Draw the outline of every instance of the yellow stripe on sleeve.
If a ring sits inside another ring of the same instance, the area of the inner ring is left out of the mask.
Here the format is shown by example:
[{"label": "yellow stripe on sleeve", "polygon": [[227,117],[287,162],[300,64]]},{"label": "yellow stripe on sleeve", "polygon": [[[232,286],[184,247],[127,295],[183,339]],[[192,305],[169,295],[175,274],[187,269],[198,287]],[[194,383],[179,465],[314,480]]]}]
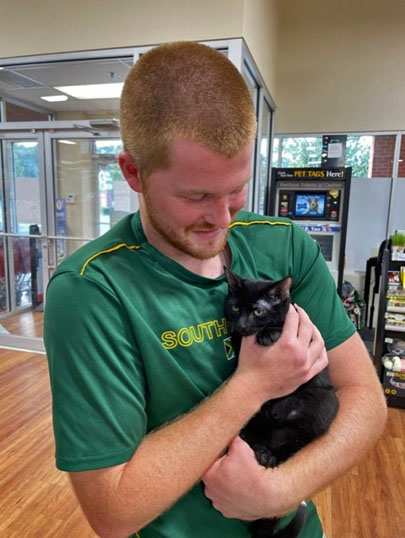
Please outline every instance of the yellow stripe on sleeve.
[{"label": "yellow stripe on sleeve", "polygon": [[83,276],[87,267],[90,262],[99,256],[103,254],[112,252],[124,247],[130,250],[136,250],[140,248],[140,246],[138,245],[128,245],[124,243],[121,243],[109,249],[104,250],[98,252],[92,256],[84,263],[80,272],[80,275]]},{"label": "yellow stripe on sleeve", "polygon": [[273,226],[277,225],[286,226],[291,226],[291,222],[273,221],[259,220],[256,220],[252,221],[236,221],[230,224],[229,228],[232,228],[236,226],[248,226],[252,225],[261,224]]}]

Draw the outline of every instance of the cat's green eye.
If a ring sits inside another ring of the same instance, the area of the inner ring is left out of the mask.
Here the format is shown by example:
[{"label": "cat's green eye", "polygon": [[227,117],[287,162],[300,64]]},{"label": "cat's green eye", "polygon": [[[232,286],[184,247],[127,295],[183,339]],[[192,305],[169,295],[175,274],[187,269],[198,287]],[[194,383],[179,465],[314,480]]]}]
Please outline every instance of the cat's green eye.
[{"label": "cat's green eye", "polygon": [[260,317],[264,315],[265,314],[265,310],[263,309],[254,309],[253,313],[254,313],[255,316]]},{"label": "cat's green eye", "polygon": [[232,311],[236,313],[239,313],[239,309],[240,310],[238,306],[236,305],[232,305]]}]

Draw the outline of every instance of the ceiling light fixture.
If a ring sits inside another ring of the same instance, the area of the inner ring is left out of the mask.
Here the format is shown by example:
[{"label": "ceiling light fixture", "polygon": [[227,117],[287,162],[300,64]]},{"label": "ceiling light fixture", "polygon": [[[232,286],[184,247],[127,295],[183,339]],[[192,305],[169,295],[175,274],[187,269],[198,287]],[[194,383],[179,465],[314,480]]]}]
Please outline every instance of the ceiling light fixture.
[{"label": "ceiling light fixture", "polygon": [[55,89],[78,99],[92,99],[119,98],[121,94],[123,86],[123,83],[109,83],[107,84],[94,84],[70,86],[55,87]]},{"label": "ceiling light fixture", "polygon": [[64,95],[54,95],[52,96],[42,96],[41,99],[42,99],[49,102],[60,102],[68,100],[68,96]]}]

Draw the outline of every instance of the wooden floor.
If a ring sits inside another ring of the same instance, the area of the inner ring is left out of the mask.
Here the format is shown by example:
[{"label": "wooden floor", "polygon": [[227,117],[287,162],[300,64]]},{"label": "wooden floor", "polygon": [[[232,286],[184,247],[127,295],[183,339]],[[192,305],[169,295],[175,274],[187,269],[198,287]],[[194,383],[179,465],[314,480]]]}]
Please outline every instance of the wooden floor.
[{"label": "wooden floor", "polygon": [[[45,355],[17,352],[0,348],[0,538],[92,538],[96,536],[89,527],[76,504],[65,474],[55,470],[50,408],[51,403]],[[391,408],[386,433],[362,463],[343,478],[318,495],[316,499],[328,538],[405,538],[405,411]]]},{"label": "wooden floor", "polygon": [[1,328],[11,334],[21,336],[42,338],[43,328],[43,312],[34,310],[30,308],[30,309],[19,311],[7,317],[0,319]]}]

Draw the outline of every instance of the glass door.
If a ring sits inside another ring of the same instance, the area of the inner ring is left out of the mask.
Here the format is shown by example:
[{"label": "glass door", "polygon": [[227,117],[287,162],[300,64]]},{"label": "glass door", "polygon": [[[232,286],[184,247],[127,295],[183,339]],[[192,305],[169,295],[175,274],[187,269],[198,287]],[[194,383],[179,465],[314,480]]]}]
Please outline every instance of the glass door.
[{"label": "glass door", "polygon": [[122,146],[118,131],[112,131],[101,134],[88,133],[78,130],[46,134],[46,154],[51,156],[47,158],[48,196],[48,278],[52,274],[56,266],[77,249],[90,240],[103,234],[124,216],[138,210],[138,202],[136,193],[132,191],[121,174],[117,159]]},{"label": "glass door", "polygon": [[122,217],[139,209],[136,193],[130,190],[120,171],[117,158],[122,146],[118,129],[102,130],[80,125],[75,128],[58,128],[58,122],[52,122],[52,128],[38,128],[35,133],[24,130],[17,132],[0,132],[0,346],[40,351],[44,350],[42,341],[43,325],[44,291],[51,276],[58,264],[86,242],[106,232]]},{"label": "glass door", "polygon": [[[133,63],[134,51],[132,47],[111,50],[91,51],[23,57],[2,60],[3,69],[14,76],[15,81],[2,87],[0,133],[0,357],[4,347],[43,351],[42,334],[44,295],[49,278],[57,264],[85,241],[102,232],[118,216],[111,195],[113,191],[117,203],[122,183],[114,181],[112,189],[109,182],[115,172],[111,160],[99,166],[104,175],[103,196],[98,195],[97,184],[93,184],[92,165],[98,166],[90,148],[89,138],[102,138],[105,126],[118,124],[119,95],[96,95],[96,90],[87,98],[76,97],[57,89],[75,84],[82,84],[119,89]],[[55,144],[55,153],[49,142],[50,133],[60,133],[66,130],[73,130]],[[42,89],[64,100],[43,101]],[[63,151],[59,148],[68,147],[69,141],[84,151]],[[97,212],[93,228],[87,210]],[[22,87],[18,80],[28,80],[27,75],[31,83]],[[73,173],[77,176],[73,191]],[[116,128],[114,138],[118,137]]]},{"label": "glass door", "polygon": [[44,226],[45,220],[44,205],[43,140],[41,135],[26,133],[9,133],[2,136],[1,147],[1,169],[0,178],[1,182],[0,225],[0,344],[12,347],[27,347],[31,349],[41,349],[43,292],[44,288],[42,251]]}]

